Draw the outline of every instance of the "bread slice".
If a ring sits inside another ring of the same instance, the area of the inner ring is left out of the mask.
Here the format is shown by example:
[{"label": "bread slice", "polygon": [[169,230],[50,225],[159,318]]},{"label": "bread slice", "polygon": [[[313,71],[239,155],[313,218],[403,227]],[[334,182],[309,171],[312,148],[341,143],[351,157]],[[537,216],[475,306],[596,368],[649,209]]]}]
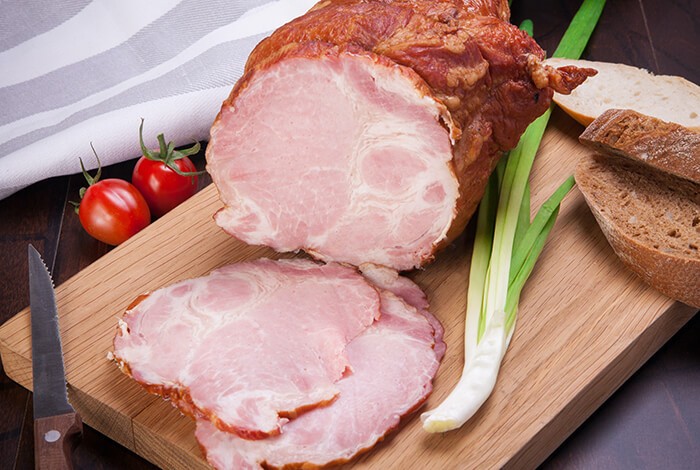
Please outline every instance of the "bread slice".
[{"label": "bread slice", "polygon": [[655,117],[668,122],[674,122],[689,128],[700,130],[700,86],[678,76],[653,75],[647,70],[622,64],[551,58],[544,62],[553,67],[568,65],[597,69],[598,75],[589,78],[569,95],[555,94],[553,99],[564,111],[586,127],[606,110],[611,108],[626,109],[633,109],[643,114]]},{"label": "bread slice", "polygon": [[581,159],[577,166],[575,175],[577,183],[605,236],[616,253],[626,266],[663,294],[692,306],[700,308],[700,184],[653,170],[641,163],[621,157],[593,154]]},{"label": "bread slice", "polygon": [[630,110],[611,109],[606,111],[593,121],[578,138],[582,143],[603,154],[614,154],[637,160],[666,172],[695,182],[700,184],[700,131],[693,131],[677,124],[668,122]]}]

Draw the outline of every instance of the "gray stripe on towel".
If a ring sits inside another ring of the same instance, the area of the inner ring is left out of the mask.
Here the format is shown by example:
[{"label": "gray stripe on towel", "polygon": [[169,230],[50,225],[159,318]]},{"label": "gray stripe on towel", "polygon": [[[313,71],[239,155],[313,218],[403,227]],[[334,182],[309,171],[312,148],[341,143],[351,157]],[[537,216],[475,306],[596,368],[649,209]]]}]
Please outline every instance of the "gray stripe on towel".
[{"label": "gray stripe on towel", "polygon": [[262,4],[259,0],[250,0],[233,2],[229,0],[213,0],[206,2],[195,0],[185,0],[173,9],[144,28],[119,46],[74,64],[69,65],[40,77],[0,89],[0,101],[3,105],[3,112],[0,116],[0,126],[31,115],[63,107],[143,73],[170,59],[210,32],[234,21],[252,7]]},{"label": "gray stripe on towel", "polygon": [[32,38],[55,28],[74,16],[89,4],[91,0],[63,0],[59,1],[51,0],[0,0],[0,52],[8,50]]},{"label": "gray stripe on towel", "polygon": [[[247,57],[256,44],[264,38],[266,33],[247,38],[228,42],[216,46],[166,74],[153,80],[140,84],[94,106],[77,112],[58,124],[33,131],[0,144],[0,156],[7,155],[25,146],[65,130],[93,117],[144,102],[227,85],[232,86],[242,73]],[[138,116],[134,116],[135,136],[138,126]],[[90,136],[85,135],[85,143],[89,144]],[[216,115],[215,111],[211,116],[212,122]],[[183,109],[183,114],[188,111]]]}]

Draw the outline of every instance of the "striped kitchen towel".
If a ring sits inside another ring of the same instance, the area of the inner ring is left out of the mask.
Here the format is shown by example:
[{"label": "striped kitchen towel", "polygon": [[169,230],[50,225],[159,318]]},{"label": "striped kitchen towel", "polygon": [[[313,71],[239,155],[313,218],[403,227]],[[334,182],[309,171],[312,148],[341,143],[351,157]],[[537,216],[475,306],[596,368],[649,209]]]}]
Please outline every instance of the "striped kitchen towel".
[{"label": "striped kitchen towel", "polygon": [[155,136],[162,132],[179,146],[208,138],[208,131],[223,101],[242,72],[247,57],[254,46],[274,29],[308,10],[316,0],[62,0],[8,0],[0,3],[0,199],[5,197],[41,179],[80,172],[79,156],[92,168],[97,165],[89,147],[93,143],[104,165],[139,157],[138,128],[141,118],[145,118],[144,137],[148,146],[156,146]]}]

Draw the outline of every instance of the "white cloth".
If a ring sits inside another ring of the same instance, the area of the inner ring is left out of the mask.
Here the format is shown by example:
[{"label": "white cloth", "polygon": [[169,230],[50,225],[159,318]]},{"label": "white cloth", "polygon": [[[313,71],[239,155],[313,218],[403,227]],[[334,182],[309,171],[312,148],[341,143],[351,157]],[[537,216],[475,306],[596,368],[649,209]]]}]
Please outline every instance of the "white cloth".
[{"label": "white cloth", "polygon": [[179,146],[208,138],[208,131],[222,103],[241,74],[247,57],[254,46],[274,29],[308,10],[317,0],[61,0],[11,0],[0,2],[0,109],[0,199],[44,178],[80,172],[78,156],[91,168],[97,166],[89,145],[93,143],[104,165],[139,157],[138,128],[141,118],[145,118],[144,137],[148,147],[157,147],[155,136],[162,132]]}]

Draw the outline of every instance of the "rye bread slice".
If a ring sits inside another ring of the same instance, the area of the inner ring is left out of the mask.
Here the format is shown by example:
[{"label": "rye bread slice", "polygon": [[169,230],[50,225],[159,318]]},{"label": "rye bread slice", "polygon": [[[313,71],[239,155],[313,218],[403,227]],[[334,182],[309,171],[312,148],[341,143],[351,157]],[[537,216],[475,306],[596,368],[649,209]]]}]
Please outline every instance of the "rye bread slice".
[{"label": "rye bread slice", "polygon": [[626,266],[638,275],[647,283],[665,295],[700,309],[700,184],[657,171],[641,163],[621,157],[593,154],[580,159],[576,169],[576,181],[605,236],[616,253]]},{"label": "rye bread slice", "polygon": [[668,122],[630,110],[610,109],[602,114],[589,125],[579,138],[582,143],[603,154],[613,154],[631,158],[682,178],[700,183],[700,132],[691,130],[680,125]]}]

